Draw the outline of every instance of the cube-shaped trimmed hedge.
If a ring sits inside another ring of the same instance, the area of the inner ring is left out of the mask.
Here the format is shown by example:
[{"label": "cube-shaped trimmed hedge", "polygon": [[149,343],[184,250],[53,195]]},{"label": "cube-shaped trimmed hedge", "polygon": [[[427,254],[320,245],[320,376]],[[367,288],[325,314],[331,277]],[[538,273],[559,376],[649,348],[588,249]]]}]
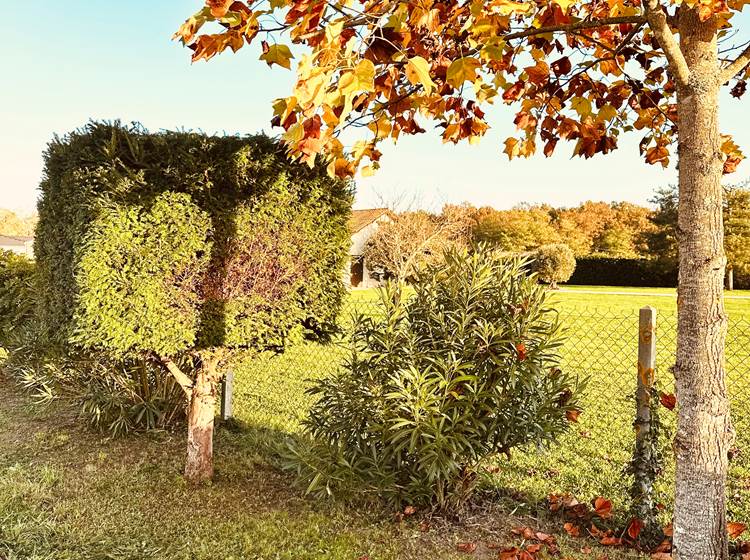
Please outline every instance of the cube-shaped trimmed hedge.
[{"label": "cube-shaped trimmed hedge", "polygon": [[39,317],[55,345],[105,350],[122,357],[149,352],[171,356],[184,350],[219,347],[277,348],[300,327],[311,333],[323,334],[333,325],[344,292],[342,273],[349,242],[347,223],[352,200],[351,184],[327,177],[324,170],[288,162],[281,145],[264,136],[220,137],[188,132],[149,133],[138,126],[124,127],[118,124],[95,123],[50,143],[47,152],[35,247],[39,273],[41,301]]}]

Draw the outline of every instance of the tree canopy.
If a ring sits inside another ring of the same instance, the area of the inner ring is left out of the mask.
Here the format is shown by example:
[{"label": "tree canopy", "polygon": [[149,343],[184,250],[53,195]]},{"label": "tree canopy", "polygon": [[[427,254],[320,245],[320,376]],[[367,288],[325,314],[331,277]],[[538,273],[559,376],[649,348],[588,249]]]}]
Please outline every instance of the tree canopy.
[{"label": "tree canopy", "polygon": [[[668,166],[676,137],[676,79],[682,81],[688,73],[674,36],[679,1],[663,7],[657,0],[559,0],[527,1],[504,0],[456,2],[325,2],[317,0],[271,0],[267,2],[207,0],[205,7],[189,18],[175,34],[193,50],[193,61],[207,60],[227,49],[235,51],[254,40],[262,41],[261,61],[289,69],[295,58],[298,79],[290,96],[274,101],[274,123],[284,129],[284,138],[294,153],[309,163],[324,153],[332,173],[351,176],[360,164],[367,175],[379,167],[381,141],[425,132],[428,119],[435,121],[445,142],[476,141],[489,129],[483,106],[495,103],[519,104],[514,121],[519,134],[504,140],[507,157],[528,157],[540,150],[549,157],[561,139],[575,142],[574,154],[586,158],[616,149],[621,133],[635,130],[641,135],[640,150],[647,163]],[[695,9],[701,22],[715,17],[719,28],[730,28],[732,16],[744,6],[746,0],[692,0],[684,4]],[[721,82],[732,82],[732,95],[742,97],[746,87],[744,68],[750,58],[747,48],[722,70]],[[733,171],[744,156],[729,136],[722,137],[725,172]],[[353,145],[345,147],[340,135],[347,128],[357,128],[359,136]],[[202,28],[211,21],[220,24],[218,32],[208,33]],[[737,46],[728,40],[726,58]]]}]

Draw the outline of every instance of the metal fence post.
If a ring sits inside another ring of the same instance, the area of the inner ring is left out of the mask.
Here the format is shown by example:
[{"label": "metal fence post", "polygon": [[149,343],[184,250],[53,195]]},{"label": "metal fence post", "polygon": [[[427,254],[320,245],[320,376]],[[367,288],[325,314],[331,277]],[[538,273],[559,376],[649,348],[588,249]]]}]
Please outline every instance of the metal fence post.
[{"label": "metal fence post", "polygon": [[646,521],[653,515],[653,489],[655,474],[653,467],[655,449],[652,435],[652,397],[655,378],[656,358],[656,322],[657,312],[655,308],[647,306],[640,309],[639,314],[638,343],[638,358],[635,429],[636,433],[634,455],[632,464],[634,479],[632,495],[634,512],[639,519]]},{"label": "metal fence post", "polygon": [[221,407],[220,416],[222,420],[229,420],[232,416],[232,399],[234,375],[232,370],[228,370],[225,375],[222,383],[221,400]]}]

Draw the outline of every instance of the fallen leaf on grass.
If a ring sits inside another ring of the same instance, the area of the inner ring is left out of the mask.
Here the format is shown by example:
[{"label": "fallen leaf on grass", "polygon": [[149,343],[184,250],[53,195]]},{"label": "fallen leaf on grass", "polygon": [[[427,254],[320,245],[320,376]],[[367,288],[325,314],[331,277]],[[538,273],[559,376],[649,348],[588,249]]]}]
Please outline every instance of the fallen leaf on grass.
[{"label": "fallen leaf on grass", "polygon": [[594,499],[593,503],[595,514],[602,518],[606,518],[610,517],[611,513],[612,505],[610,501],[602,497],[598,497]]},{"label": "fallen leaf on grass", "polygon": [[729,522],[727,525],[727,530],[729,537],[733,539],[738,537],[740,535],[745,531],[747,527],[745,524],[737,522]]},{"label": "fallen leaf on grass", "polygon": [[643,521],[638,518],[633,518],[630,523],[627,529],[627,534],[631,539],[636,540],[640,534],[644,526]]},{"label": "fallen leaf on grass", "polygon": [[474,552],[477,548],[477,544],[472,542],[466,542],[457,544],[457,551],[470,554]]},{"label": "fallen leaf on grass", "polygon": [[579,537],[580,535],[580,528],[579,526],[569,522],[566,522],[563,527],[568,534],[573,537]]},{"label": "fallen leaf on grass", "polygon": [[664,539],[654,550],[653,552],[656,553],[670,552],[672,548],[672,544],[670,540],[668,539]]},{"label": "fallen leaf on grass", "polygon": [[651,554],[650,558],[652,559],[650,560],[669,560],[673,559],[671,553],[661,552],[658,552]]}]

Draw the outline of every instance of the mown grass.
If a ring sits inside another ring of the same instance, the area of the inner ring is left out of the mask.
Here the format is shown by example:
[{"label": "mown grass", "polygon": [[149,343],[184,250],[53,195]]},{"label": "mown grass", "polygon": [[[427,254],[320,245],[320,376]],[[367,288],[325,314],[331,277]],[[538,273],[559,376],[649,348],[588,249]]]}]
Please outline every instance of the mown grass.
[{"label": "mown grass", "polygon": [[[196,488],[186,487],[180,474],[184,453],[184,435],[158,432],[110,441],[80,427],[70,410],[59,404],[40,409],[0,377],[0,558],[4,560],[353,560],[402,560],[423,559],[454,560],[467,557],[456,550],[459,542],[471,542],[479,545],[472,558],[497,558],[497,548],[522,544],[510,529],[526,524],[550,532],[560,529],[561,521],[506,515],[491,502],[457,520],[426,519],[420,515],[397,522],[391,513],[354,503],[312,503],[292,486],[292,481],[271,465],[253,430],[217,429],[216,476],[213,485]],[[557,532],[563,558],[590,557],[580,552],[583,547],[592,546],[595,554],[608,553],[608,558],[635,558],[634,553],[621,550],[606,550],[582,539],[573,539]]]},{"label": "mown grass", "polygon": [[[583,501],[601,495],[611,499],[619,511],[625,511],[630,478],[624,473],[633,447],[634,431],[632,427],[636,376],[638,323],[638,309],[648,304],[658,310],[657,329],[658,341],[657,382],[667,393],[673,390],[672,367],[676,343],[676,295],[674,290],[646,288],[567,287],[551,296],[568,331],[568,340],[562,352],[562,365],[588,381],[584,394],[584,413],[557,447],[547,450],[526,449],[515,453],[512,459],[500,461],[495,485],[518,497],[519,506],[525,511],[534,511],[549,493],[572,493]],[[346,354],[345,345],[306,344],[291,349],[283,355],[245,361],[237,366],[235,408],[238,418],[254,425],[265,425],[284,432],[296,432],[311,400],[304,392],[314,379],[327,374],[339,367]],[[726,308],[730,318],[727,352],[727,368],[739,454],[731,465],[730,488],[730,518],[750,523],[750,398],[750,299],[727,299]],[[375,290],[359,290],[352,293],[347,312],[375,313],[377,298]],[[672,499],[673,466],[667,440],[665,470],[659,484],[660,499],[666,506],[664,517],[668,517]],[[661,408],[661,416],[668,430],[674,427],[675,413]],[[727,295],[748,296],[750,292],[736,292]],[[601,293],[612,291],[629,293],[625,295]]]}]

